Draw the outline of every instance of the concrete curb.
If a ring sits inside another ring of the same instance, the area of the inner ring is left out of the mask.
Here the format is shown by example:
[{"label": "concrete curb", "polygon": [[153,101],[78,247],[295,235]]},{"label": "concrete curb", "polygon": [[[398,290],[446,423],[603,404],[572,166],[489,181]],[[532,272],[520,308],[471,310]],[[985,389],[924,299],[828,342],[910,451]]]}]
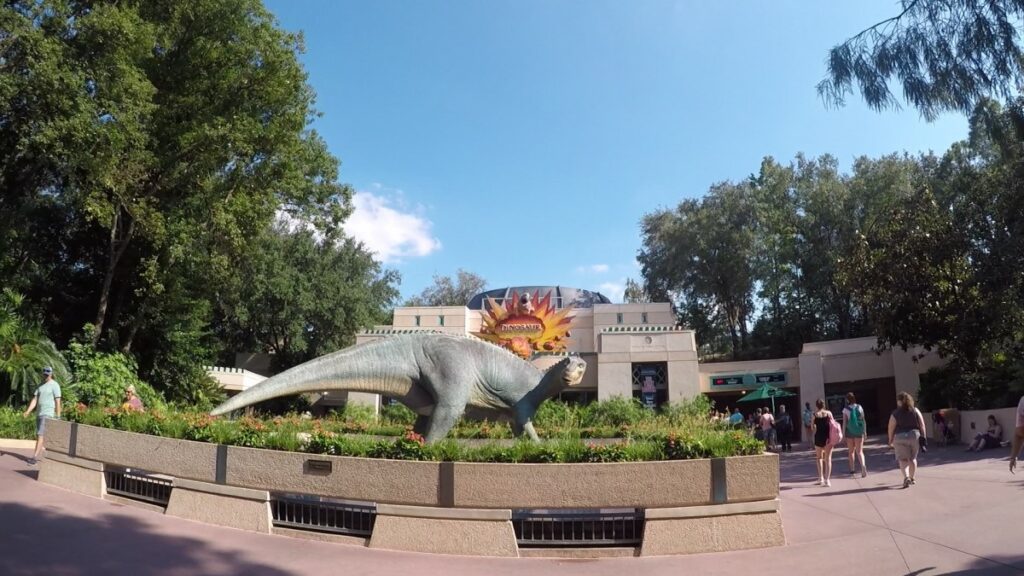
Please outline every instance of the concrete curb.
[{"label": "concrete curb", "polygon": [[35,440],[7,439],[0,438],[0,449],[34,449],[35,445]]}]

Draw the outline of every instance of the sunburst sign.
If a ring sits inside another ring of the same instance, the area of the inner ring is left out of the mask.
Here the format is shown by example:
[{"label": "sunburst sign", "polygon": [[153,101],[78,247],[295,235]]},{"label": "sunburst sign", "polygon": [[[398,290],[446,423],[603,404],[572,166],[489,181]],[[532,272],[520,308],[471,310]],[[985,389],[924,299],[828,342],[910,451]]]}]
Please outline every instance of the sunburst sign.
[{"label": "sunburst sign", "polygon": [[525,293],[521,296],[514,290],[511,297],[502,304],[491,298],[487,298],[488,310],[483,316],[483,324],[480,332],[473,335],[508,349],[521,357],[528,359],[536,352],[560,352],[565,350],[571,322],[572,306],[556,310],[552,304],[550,291],[541,300],[534,294]]}]

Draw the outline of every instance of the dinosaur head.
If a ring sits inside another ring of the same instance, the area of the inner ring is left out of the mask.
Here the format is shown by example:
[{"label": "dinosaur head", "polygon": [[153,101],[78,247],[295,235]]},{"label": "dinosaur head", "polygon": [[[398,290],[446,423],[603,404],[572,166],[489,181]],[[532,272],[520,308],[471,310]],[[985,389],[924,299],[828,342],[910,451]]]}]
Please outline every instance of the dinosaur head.
[{"label": "dinosaur head", "polygon": [[576,386],[581,383],[586,370],[587,364],[583,359],[577,356],[571,356],[560,362],[553,367],[552,370],[561,370],[561,381],[566,387]]}]

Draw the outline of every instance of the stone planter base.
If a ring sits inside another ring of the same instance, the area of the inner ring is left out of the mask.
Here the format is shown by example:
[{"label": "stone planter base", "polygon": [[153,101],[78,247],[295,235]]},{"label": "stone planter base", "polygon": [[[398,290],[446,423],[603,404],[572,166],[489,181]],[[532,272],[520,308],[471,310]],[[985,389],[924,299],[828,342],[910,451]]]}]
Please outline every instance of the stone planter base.
[{"label": "stone planter base", "polygon": [[106,486],[103,463],[69,456],[55,452],[47,451],[44,459],[40,462],[39,481],[88,496],[103,498],[106,492]]},{"label": "stone planter base", "polygon": [[377,517],[368,547],[373,548],[445,554],[508,557],[518,557],[518,548],[512,524],[510,510],[486,510],[434,508],[388,505],[378,505]]},{"label": "stone planter base", "polygon": [[779,500],[722,505],[648,510],[640,556],[685,554],[728,551],[785,545],[781,516],[778,511]]},{"label": "stone planter base", "polygon": [[206,523],[269,534],[272,526],[269,492],[181,479],[176,479],[165,514]]}]

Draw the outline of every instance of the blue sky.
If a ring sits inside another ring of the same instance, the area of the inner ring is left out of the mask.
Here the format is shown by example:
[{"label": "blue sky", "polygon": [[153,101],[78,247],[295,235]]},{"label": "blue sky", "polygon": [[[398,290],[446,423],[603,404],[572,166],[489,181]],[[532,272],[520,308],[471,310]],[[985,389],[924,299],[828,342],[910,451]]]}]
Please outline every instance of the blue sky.
[{"label": "blue sky", "polygon": [[796,153],[836,155],[845,167],[858,155],[876,156],[895,151],[941,151],[967,134],[966,118],[950,114],[928,124],[912,109],[874,113],[854,97],[843,109],[829,109],[818,98],[814,87],[824,75],[826,50],[845,38],[899,11],[896,0],[653,1],[542,0],[433,2],[272,0],[266,3],[285,29],[304,32],[307,50],[303,58],[322,116],[313,124],[342,162],[341,179],[357,189],[355,213],[345,230],[365,242],[387,266],[402,273],[402,296],[414,295],[430,284],[433,274],[453,275],[460,267],[484,276],[490,286],[557,284],[599,290],[618,302],[626,277],[640,278],[635,259],[640,243],[638,223],[644,214],[704,194],[712,183],[740,179],[756,171],[764,155],[788,162]]}]

